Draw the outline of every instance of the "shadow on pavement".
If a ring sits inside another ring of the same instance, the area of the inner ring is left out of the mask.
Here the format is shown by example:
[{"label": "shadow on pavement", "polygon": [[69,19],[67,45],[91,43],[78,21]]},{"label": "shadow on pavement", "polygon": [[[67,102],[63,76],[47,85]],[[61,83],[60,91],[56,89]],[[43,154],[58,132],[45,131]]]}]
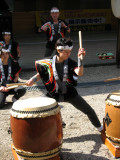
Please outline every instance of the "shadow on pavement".
[{"label": "shadow on pavement", "polygon": [[63,143],[72,143],[77,142],[77,143],[81,142],[90,141],[94,141],[95,143],[93,150],[91,150],[91,154],[86,155],[88,154],[78,153],[70,153],[71,150],[70,149],[62,148],[62,150],[61,154],[62,160],[98,160],[96,159],[103,160],[107,160],[109,159],[99,156],[92,155],[95,153],[98,153],[100,148],[103,143],[101,139],[101,138],[100,134],[89,134],[87,135],[83,135],[79,137],[74,137],[68,138],[63,140]]},{"label": "shadow on pavement", "polygon": [[78,153],[74,153],[64,152],[64,148],[63,151],[60,155],[61,159],[62,160],[107,160],[109,159],[99,156],[97,156],[89,154]]},{"label": "shadow on pavement", "polygon": [[100,146],[101,147],[102,142],[100,134],[89,134],[87,135],[83,135],[79,137],[75,137],[69,138],[63,140],[63,144],[64,142],[68,143],[77,142],[78,144],[78,142],[93,141],[95,142],[95,144],[94,148],[91,152],[91,154],[96,153],[100,152],[99,151]]}]

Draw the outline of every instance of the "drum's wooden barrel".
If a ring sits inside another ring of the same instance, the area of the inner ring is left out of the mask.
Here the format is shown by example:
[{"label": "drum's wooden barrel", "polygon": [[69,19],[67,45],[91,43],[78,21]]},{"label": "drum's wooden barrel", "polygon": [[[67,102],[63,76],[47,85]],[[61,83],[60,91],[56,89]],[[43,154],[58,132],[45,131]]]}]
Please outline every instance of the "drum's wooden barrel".
[{"label": "drum's wooden barrel", "polygon": [[105,121],[106,135],[110,140],[113,140],[111,141],[115,143],[113,144],[119,145],[120,143],[120,123],[119,125],[120,119],[120,91],[115,91],[117,92],[114,92],[108,95],[108,96],[105,102],[106,102],[105,116],[104,121]]},{"label": "drum's wooden barrel", "polygon": [[120,0],[111,0],[111,5],[113,13],[115,17],[120,19]]},{"label": "drum's wooden barrel", "polygon": [[45,159],[49,159],[58,155],[62,144],[63,133],[62,130],[62,123],[60,109],[55,99],[44,97],[38,97],[36,98],[30,98],[23,100],[19,100],[14,103],[11,110],[11,127],[12,133],[13,147],[18,155],[26,159],[40,159],[44,160]]}]

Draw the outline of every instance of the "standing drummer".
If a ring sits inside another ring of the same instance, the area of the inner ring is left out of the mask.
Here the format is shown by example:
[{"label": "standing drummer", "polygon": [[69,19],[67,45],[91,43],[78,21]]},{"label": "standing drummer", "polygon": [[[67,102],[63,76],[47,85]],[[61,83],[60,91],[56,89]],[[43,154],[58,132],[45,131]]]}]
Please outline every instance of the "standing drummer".
[{"label": "standing drummer", "polygon": [[51,20],[47,22],[41,27],[38,29],[38,33],[39,32],[43,31],[46,32],[47,40],[46,49],[44,57],[48,57],[52,55],[52,54],[55,50],[55,44],[58,39],[62,37],[64,37],[66,32],[70,33],[70,28],[69,28],[67,23],[60,19],[59,18],[60,13],[58,8],[57,7],[53,7],[50,12]]},{"label": "standing drummer", "polygon": [[56,99],[56,101],[61,102],[63,102],[62,101],[71,103],[74,107],[86,114],[91,122],[97,129],[98,131],[102,131],[102,127],[98,118],[95,112],[92,108],[78,93],[74,86],[76,86],[77,83],[76,78],[78,76],[82,76],[83,74],[83,62],[80,58],[81,55],[85,56],[85,52],[84,48],[79,49],[78,54],[78,64],[70,58],[69,59],[73,46],[72,40],[67,38],[61,38],[57,40],[56,45],[56,55],[52,57],[54,58],[49,59],[45,59],[37,61],[36,60],[35,66],[36,64],[36,69],[38,73],[29,80],[27,81],[27,85],[29,86],[33,85],[33,83],[37,81],[42,80],[47,90],[47,96]]},{"label": "standing drummer", "polygon": [[19,74],[21,70],[21,67],[17,64],[19,63],[14,62],[10,57],[10,53],[9,49],[3,48],[3,46],[0,52],[0,108],[3,108],[4,107],[6,98],[9,94],[13,94],[13,96],[12,101],[14,102],[19,99],[19,98],[25,94],[25,89],[21,86],[18,87],[14,89],[10,89],[10,91],[7,86],[6,88],[6,84],[12,83],[16,83],[18,82]]}]

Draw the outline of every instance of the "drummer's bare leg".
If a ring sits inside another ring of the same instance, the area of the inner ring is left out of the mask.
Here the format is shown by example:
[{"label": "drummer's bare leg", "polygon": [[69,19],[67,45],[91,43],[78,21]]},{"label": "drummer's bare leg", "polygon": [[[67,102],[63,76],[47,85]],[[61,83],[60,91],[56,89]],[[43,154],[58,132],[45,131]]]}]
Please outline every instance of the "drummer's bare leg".
[{"label": "drummer's bare leg", "polygon": [[101,124],[95,112],[89,104],[79,95],[77,95],[77,96],[68,100],[69,104],[70,103],[76,108],[81,111],[88,116],[89,119],[93,125],[97,128],[98,128],[98,131],[100,127],[101,129]]}]

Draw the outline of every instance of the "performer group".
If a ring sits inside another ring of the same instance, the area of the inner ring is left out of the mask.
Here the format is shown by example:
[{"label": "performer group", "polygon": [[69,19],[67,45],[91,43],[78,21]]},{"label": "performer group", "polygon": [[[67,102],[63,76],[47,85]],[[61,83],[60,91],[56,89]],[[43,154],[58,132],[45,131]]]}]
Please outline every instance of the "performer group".
[{"label": "performer group", "polygon": [[[47,91],[46,96],[53,98],[58,102],[68,102],[72,104],[76,108],[88,116],[89,119],[98,131],[102,131],[102,126],[95,112],[89,104],[80,96],[75,88],[77,84],[77,80],[78,76],[82,76],[84,68],[83,63],[81,56],[85,56],[86,52],[85,52],[84,48],[79,48],[77,55],[78,63],[71,59],[70,57],[73,47],[73,43],[71,39],[64,34],[66,33],[70,33],[70,29],[69,25],[65,22],[59,19],[59,8],[54,7],[50,10],[51,20],[47,22],[41,27],[38,30],[38,32],[45,31],[47,38],[46,50],[44,55],[44,59],[38,60],[35,63],[37,73],[25,83],[29,86],[32,86],[33,84],[41,79]],[[4,108],[6,98],[9,94],[13,94],[13,102],[17,101],[19,98],[25,94],[25,89],[21,86],[13,89],[9,89],[6,84],[13,83],[18,83],[19,74],[21,70],[19,63],[19,59],[21,55],[20,53],[19,44],[11,39],[11,32],[7,30],[3,32],[3,41],[1,41],[0,64],[0,80],[1,84],[0,89],[0,108]]]}]

